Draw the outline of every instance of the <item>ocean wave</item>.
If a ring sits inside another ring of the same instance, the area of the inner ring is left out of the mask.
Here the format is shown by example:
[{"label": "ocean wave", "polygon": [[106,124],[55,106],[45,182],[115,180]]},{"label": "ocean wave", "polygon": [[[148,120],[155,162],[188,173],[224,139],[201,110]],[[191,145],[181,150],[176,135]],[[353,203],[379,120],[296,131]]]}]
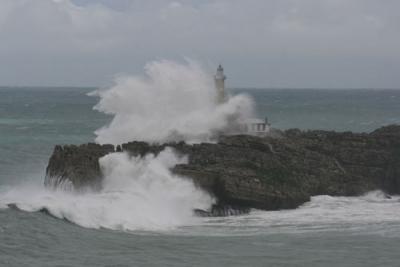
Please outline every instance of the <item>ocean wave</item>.
[{"label": "ocean wave", "polygon": [[[107,190],[103,192],[81,194],[70,192],[47,190],[42,187],[25,186],[4,189],[0,190],[0,208],[9,208],[12,203],[17,209],[29,212],[44,212],[54,217],[68,221],[87,228],[103,228],[140,233],[141,231],[196,236],[241,236],[267,234],[338,231],[367,232],[385,233],[394,227],[386,228],[388,224],[400,226],[400,196],[393,196],[389,197],[381,191],[374,191],[360,197],[335,197],[324,195],[312,197],[311,201],[306,203],[297,209],[289,210],[269,211],[253,210],[247,215],[211,218],[200,218],[193,215],[192,208],[200,203],[207,207],[212,201],[203,195],[198,196],[204,200],[193,201],[193,195],[187,195],[183,198],[176,198],[172,201],[161,197],[157,200],[150,200],[148,196],[125,190]],[[171,196],[171,191],[165,188],[166,192]]]},{"label": "ocean wave", "polygon": [[217,230],[213,234],[218,235],[234,234],[241,235],[273,234],[282,233],[296,233],[330,231],[345,231],[362,232],[367,231],[372,234],[372,227],[378,232],[389,230],[386,226],[388,224],[394,224],[400,226],[400,215],[398,211],[400,208],[400,196],[390,196],[380,191],[373,191],[364,195],[356,197],[337,197],[325,195],[315,196],[308,202],[296,209],[290,210],[267,211],[253,210],[249,215],[233,217],[219,218],[208,218],[202,222],[198,229],[197,233],[202,234],[207,229],[211,228]]},{"label": "ocean wave", "polygon": [[145,230],[163,231],[173,229],[177,227],[194,223],[198,218],[194,216],[193,210],[197,208],[208,209],[213,203],[213,199],[206,193],[195,187],[190,179],[171,174],[170,168],[178,163],[183,163],[186,159],[175,154],[172,150],[168,148],[156,156],[149,154],[143,158],[131,157],[124,153],[112,153],[100,159],[100,163],[105,175],[103,183],[103,189],[99,192],[92,192],[80,193],[69,191],[45,189],[42,185],[26,185],[0,190],[0,207],[8,208],[10,204],[23,211],[34,212],[44,211],[55,217],[89,228],[103,228],[128,231]]}]

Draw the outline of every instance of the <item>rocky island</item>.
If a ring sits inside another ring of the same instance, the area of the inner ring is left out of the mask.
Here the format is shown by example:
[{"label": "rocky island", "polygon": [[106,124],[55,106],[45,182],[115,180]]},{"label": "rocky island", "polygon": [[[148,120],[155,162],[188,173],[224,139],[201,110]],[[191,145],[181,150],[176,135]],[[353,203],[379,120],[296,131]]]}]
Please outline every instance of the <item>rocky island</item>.
[{"label": "rocky island", "polygon": [[183,142],[157,145],[134,141],[117,146],[93,144],[56,146],[48,164],[45,181],[46,186],[55,187],[62,183],[67,182],[77,189],[88,187],[100,190],[103,176],[98,159],[109,153],[123,151],[133,156],[143,156],[149,153],[157,154],[166,147],[171,147],[178,153],[189,156],[187,164],[178,164],[171,170],[175,173],[192,180],[199,187],[216,197],[219,209],[229,207],[244,210],[251,208],[267,210],[290,209],[309,201],[311,196],[317,195],[348,196],[357,196],[372,190],[382,190],[389,194],[400,194],[400,125],[390,125],[378,129],[370,133],[362,133],[323,131],[319,130],[303,131],[296,129],[275,132],[273,136],[260,137],[247,135],[222,136],[217,143],[187,144]]}]

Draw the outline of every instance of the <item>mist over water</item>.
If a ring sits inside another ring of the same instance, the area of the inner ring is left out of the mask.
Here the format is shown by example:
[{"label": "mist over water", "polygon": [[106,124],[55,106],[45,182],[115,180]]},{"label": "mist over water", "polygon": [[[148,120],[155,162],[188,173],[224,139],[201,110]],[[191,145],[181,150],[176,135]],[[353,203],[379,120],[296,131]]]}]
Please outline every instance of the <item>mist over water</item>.
[{"label": "mist over water", "polygon": [[166,60],[149,62],[145,67],[145,76],[122,77],[117,79],[114,86],[107,90],[97,90],[90,95],[100,96],[100,102],[94,107],[98,111],[113,115],[113,119],[110,124],[101,128],[96,131],[96,141],[101,144],[106,143],[118,144],[135,140],[151,142],[183,141],[192,142],[210,141],[218,131],[225,129],[229,123],[242,121],[253,116],[253,102],[248,96],[241,94],[228,97],[226,102],[218,105],[216,101],[216,91],[212,73],[207,72],[199,63],[189,60],[184,64]]}]

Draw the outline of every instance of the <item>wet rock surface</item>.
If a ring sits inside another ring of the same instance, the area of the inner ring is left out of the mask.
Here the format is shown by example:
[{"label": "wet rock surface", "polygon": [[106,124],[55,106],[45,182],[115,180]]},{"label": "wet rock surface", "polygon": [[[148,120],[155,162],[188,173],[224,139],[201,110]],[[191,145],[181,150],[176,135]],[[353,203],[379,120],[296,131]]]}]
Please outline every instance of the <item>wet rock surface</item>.
[{"label": "wet rock surface", "polygon": [[[283,132],[275,131],[273,136],[261,137],[242,135],[221,137],[219,142],[215,144],[208,143],[196,144],[177,143],[153,145],[142,142],[132,142],[121,145],[118,150],[127,152],[134,156],[143,156],[149,153],[157,154],[168,146],[174,148],[176,152],[188,156],[188,163],[175,166],[171,171],[194,181],[196,185],[207,191],[219,200],[214,211],[228,212],[236,210],[239,214],[251,208],[270,210],[295,208],[307,201],[314,195],[353,196],[360,195],[369,191],[379,189],[391,194],[400,194],[400,125],[391,125],[377,129],[371,133],[360,133],[325,131],[316,130],[310,131],[301,131],[297,129],[291,129]],[[97,159],[118,149],[111,145],[86,144],[79,146],[70,145],[56,146],[48,164],[45,182],[47,186],[57,187],[61,184],[69,184],[77,190],[87,187],[100,189],[103,176]],[[203,216],[214,215],[212,211],[199,211]]]}]

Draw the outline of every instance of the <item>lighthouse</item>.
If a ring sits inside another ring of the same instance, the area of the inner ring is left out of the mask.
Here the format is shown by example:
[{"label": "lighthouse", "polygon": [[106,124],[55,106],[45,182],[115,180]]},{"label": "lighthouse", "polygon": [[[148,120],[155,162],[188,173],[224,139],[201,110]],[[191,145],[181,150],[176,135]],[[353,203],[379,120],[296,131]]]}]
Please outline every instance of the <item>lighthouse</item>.
[{"label": "lighthouse", "polygon": [[[229,126],[224,133],[228,135],[245,134],[259,136],[265,136],[269,133],[270,129],[270,125],[266,117],[265,120],[257,118],[247,118],[241,121],[235,121],[235,116],[231,116],[232,121],[228,122]],[[224,103],[226,99],[225,94],[225,83],[226,77],[224,74],[224,69],[220,64],[214,77],[217,94],[217,103],[220,104]]]},{"label": "lighthouse", "polygon": [[223,103],[225,99],[225,82],[226,76],[224,75],[223,68],[220,64],[219,66],[216,73],[216,74],[214,78],[215,80],[215,84],[217,91],[217,102],[219,103]]}]

